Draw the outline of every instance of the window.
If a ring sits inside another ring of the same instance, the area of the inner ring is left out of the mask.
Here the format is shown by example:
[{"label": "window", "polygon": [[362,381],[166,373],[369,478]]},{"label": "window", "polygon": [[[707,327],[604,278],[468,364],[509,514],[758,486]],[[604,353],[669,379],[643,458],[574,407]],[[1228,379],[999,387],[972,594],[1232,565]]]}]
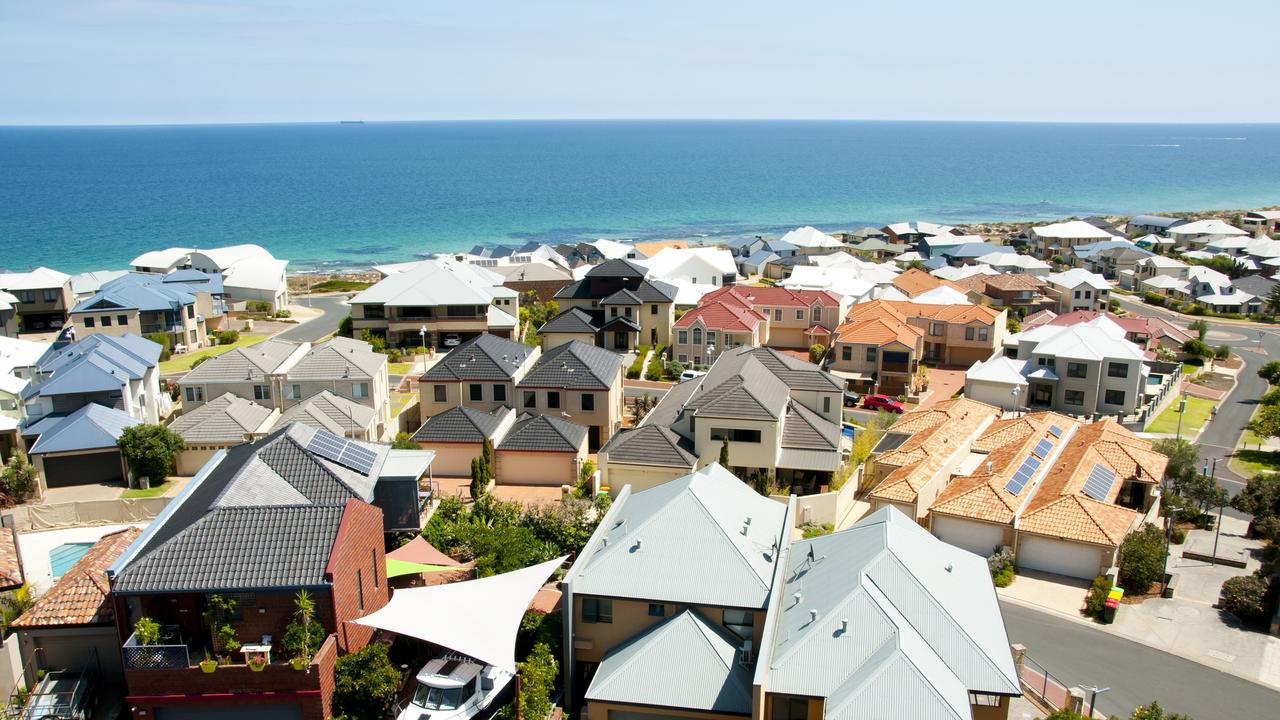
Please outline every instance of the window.
[{"label": "window", "polygon": [[197,330],[189,330],[189,342],[193,347],[197,342]]},{"label": "window", "polygon": [[433,402],[446,402],[446,386],[444,385],[438,384],[433,386]]},{"label": "window", "polygon": [[829,396],[823,396],[823,414],[830,414],[831,399]]},{"label": "window", "polygon": [[775,321],[782,321],[782,309],[778,308],[773,311]]},{"label": "window", "polygon": [[108,327],[112,325],[112,320],[111,316],[101,316],[101,323],[102,327]]},{"label": "window", "polygon": [[677,361],[682,364],[686,364],[688,361],[688,356],[685,354],[679,354],[677,357]]},{"label": "window", "polygon": [[1127,378],[1129,369],[1127,364],[1115,362],[1108,362],[1108,376],[1115,378]]},{"label": "window", "polygon": [[992,694],[979,693],[969,692],[970,705],[974,706],[995,707],[1000,707],[1001,703],[1001,696]]},{"label": "window", "polygon": [[624,312],[626,317],[631,317],[632,315],[632,308],[628,306],[624,308]]},{"label": "window", "polygon": [[203,386],[189,386],[184,389],[184,396],[187,402],[203,402],[204,399]]},{"label": "window", "polygon": [[699,345],[703,344],[702,339],[702,332],[701,328],[695,327],[692,331],[692,341],[694,345]]},{"label": "window", "polygon": [[801,309],[797,309],[795,312],[795,318],[798,320],[805,320],[805,310]]},{"label": "window", "polygon": [[1104,392],[1104,403],[1110,405],[1125,405],[1126,391],[1109,389]]},{"label": "window", "polygon": [[271,398],[270,385],[254,385],[254,400],[270,400]]},{"label": "window", "polygon": [[45,289],[43,292],[43,296],[44,302],[51,303],[57,301],[59,294],[57,289]]},{"label": "window", "polygon": [[873,347],[867,347],[865,354],[865,360],[868,362],[875,363],[877,359],[877,348]]},{"label": "window", "polygon": [[358,569],[357,570],[358,609],[362,611],[364,610],[363,588],[363,579],[362,570]]},{"label": "window", "polygon": [[981,341],[987,341],[989,337],[989,329],[984,327],[978,329],[978,339]]},{"label": "window", "polygon": [[359,383],[353,383],[352,388],[352,398],[368,398],[370,393],[369,383],[365,382],[361,382]]},{"label": "window", "polygon": [[561,407],[560,400],[560,393],[557,391],[548,391],[546,397],[546,407],[549,409],[557,409]]},{"label": "window", "polygon": [[582,623],[593,623],[608,624],[612,623],[612,599],[584,597],[582,600]]},{"label": "window", "polygon": [[808,702],[806,698],[773,696],[771,720],[807,720],[808,712]]},{"label": "window", "polygon": [[754,613],[748,610],[741,610],[725,609],[723,612],[723,623],[724,627],[743,639],[749,639],[753,637]]},{"label": "window", "polygon": [[714,345],[716,342],[716,332],[714,331],[708,330],[706,334],[706,341],[707,345]]},{"label": "window", "polygon": [[120,326],[124,326],[128,325],[128,315],[118,315],[116,319],[116,323]]},{"label": "window", "polygon": [[1074,292],[1074,299],[1080,299],[1082,295],[1081,296],[1081,291],[1077,290],[1075,291]]},{"label": "window", "polygon": [[942,323],[934,322],[930,322],[929,333],[932,336],[940,336],[944,334],[944,327]]},{"label": "window", "polygon": [[290,384],[283,387],[283,392],[285,400],[301,400],[300,384]]},{"label": "window", "polygon": [[679,330],[678,335],[677,344],[688,344],[688,334],[687,330]]},{"label": "window", "polygon": [[371,550],[371,568],[374,587],[378,588],[378,569],[377,554],[376,550]]},{"label": "window", "polygon": [[480,401],[483,399],[482,384],[474,383],[469,385],[469,399],[472,401]]},{"label": "window", "polygon": [[965,341],[971,341],[975,339],[975,328],[971,327],[965,327]]},{"label": "window", "polygon": [[536,408],[537,405],[536,400],[537,395],[535,391],[525,391],[523,394],[523,407],[530,409]]},{"label": "window", "polygon": [[718,428],[710,428],[710,436],[713,441],[721,441],[727,438],[730,442],[760,443],[761,439],[761,431],[748,429]]},{"label": "window", "polygon": [[1075,406],[1083,406],[1084,402],[1084,392],[1077,390],[1067,390],[1064,394],[1064,404]]},{"label": "window", "polygon": [[595,397],[594,393],[583,393],[581,396],[581,409],[585,412],[593,412],[595,409]]},{"label": "window", "polygon": [[653,315],[657,315],[658,313],[658,308],[657,304],[654,304],[650,305],[650,314]]},{"label": "window", "polygon": [[1084,291],[1084,298],[1087,299],[1091,299],[1092,297],[1092,292],[1091,290],[1088,290]]},{"label": "window", "polygon": [[648,615],[652,617],[665,617],[665,607],[663,604],[655,603],[650,603],[648,606]]},{"label": "window", "polygon": [[1056,358],[1046,358],[1042,357],[1038,359],[1038,364],[1041,366],[1045,366],[1051,369],[1056,369]]},{"label": "window", "polygon": [[695,356],[693,362],[694,366],[698,366],[702,365],[702,360],[701,356]]},{"label": "window", "polygon": [[611,307],[610,308],[610,316],[613,317],[617,317],[618,313],[618,308],[615,306]]},{"label": "window", "polygon": [[93,317],[87,316],[83,318],[84,326],[87,328],[93,328],[95,325],[95,321]]},{"label": "window", "polygon": [[1087,364],[1076,362],[1068,362],[1067,367],[1067,376],[1073,378],[1087,378]]},{"label": "window", "polygon": [[852,357],[852,347],[847,345],[841,347],[841,357],[842,361],[851,361]]},{"label": "window", "polygon": [[493,400],[496,402],[505,402],[507,398],[505,385],[499,384],[494,384],[492,387]]},{"label": "window", "polygon": [[814,307],[811,311],[811,315],[813,323],[819,323],[821,320],[821,307]]},{"label": "window", "polygon": [[186,305],[186,317],[189,319],[194,319],[195,313],[194,305]]}]

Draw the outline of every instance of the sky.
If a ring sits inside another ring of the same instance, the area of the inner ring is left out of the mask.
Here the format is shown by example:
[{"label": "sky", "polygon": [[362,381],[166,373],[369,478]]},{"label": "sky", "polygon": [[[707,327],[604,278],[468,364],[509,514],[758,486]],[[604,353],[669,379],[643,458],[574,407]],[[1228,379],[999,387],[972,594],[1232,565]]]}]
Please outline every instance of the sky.
[{"label": "sky", "polygon": [[913,2],[660,0],[463,0],[42,0],[0,2],[0,124],[103,124],[585,118],[779,118],[1113,122],[1280,122],[1280,54],[1258,29],[1280,27],[1280,3],[1274,0],[1164,1],[917,0]]}]

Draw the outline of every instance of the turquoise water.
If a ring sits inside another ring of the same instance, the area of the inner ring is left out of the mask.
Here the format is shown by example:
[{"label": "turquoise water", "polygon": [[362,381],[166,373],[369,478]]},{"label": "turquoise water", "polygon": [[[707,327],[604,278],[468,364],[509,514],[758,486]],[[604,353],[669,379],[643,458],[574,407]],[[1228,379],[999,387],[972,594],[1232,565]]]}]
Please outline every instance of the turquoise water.
[{"label": "turquoise water", "polygon": [[57,579],[63,575],[79,560],[87,553],[94,543],[65,543],[51,550],[49,554],[52,576]]},{"label": "turquoise water", "polygon": [[53,128],[0,128],[0,266],[19,270],[38,263],[71,272],[122,266],[139,252],[165,246],[255,242],[292,261],[291,269],[359,267],[482,243],[589,238],[721,237],[780,232],[805,223],[833,230],[909,219],[955,222],[983,220],[1045,220],[1071,215],[1246,207],[1280,203],[1280,125],[1130,125],[844,122],[588,122],[584,121]]}]

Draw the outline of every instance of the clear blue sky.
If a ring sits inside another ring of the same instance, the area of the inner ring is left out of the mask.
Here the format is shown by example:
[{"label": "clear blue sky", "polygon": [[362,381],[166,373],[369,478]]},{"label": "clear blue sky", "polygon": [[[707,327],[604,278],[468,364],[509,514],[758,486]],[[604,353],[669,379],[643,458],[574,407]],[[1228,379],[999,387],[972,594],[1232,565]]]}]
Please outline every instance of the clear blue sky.
[{"label": "clear blue sky", "polygon": [[657,0],[520,0],[6,0],[0,3],[0,124],[148,123],[509,118],[759,118],[986,119],[1073,121],[1280,121],[1280,51],[1264,37],[1280,26],[1280,3],[1272,0],[1167,1],[918,0],[914,2]]}]

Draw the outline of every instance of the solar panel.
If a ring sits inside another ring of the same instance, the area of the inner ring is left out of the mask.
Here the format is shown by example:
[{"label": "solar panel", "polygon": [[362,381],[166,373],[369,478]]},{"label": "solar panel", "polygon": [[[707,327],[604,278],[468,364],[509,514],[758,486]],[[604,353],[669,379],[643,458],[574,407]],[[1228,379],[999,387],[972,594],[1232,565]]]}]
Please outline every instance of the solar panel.
[{"label": "solar panel", "polygon": [[316,431],[313,437],[307,446],[308,450],[334,462],[338,462],[346,441],[325,431]]},{"label": "solar panel", "polygon": [[307,446],[307,450],[338,464],[366,475],[370,475],[377,456],[375,452],[352,441],[344,439],[323,430],[317,430]]},{"label": "solar panel", "polygon": [[1033,456],[1028,456],[1013,476],[1006,484],[1005,489],[1016,496],[1027,484],[1041,465],[1041,461]]},{"label": "solar panel", "polygon": [[1033,455],[1042,459],[1046,458],[1048,453],[1053,449],[1053,443],[1047,439],[1040,439],[1032,450]]},{"label": "solar panel", "polygon": [[1096,500],[1105,501],[1115,481],[1115,473],[1109,468],[1100,464],[1095,464],[1092,469],[1082,491],[1088,496]]},{"label": "solar panel", "polygon": [[1049,433],[1055,437],[1060,437],[1062,433],[1062,429],[1056,425],[1051,425],[1049,429]]},{"label": "solar panel", "polygon": [[342,465],[355,470],[365,475],[371,474],[376,457],[376,453],[354,442],[348,441],[338,461]]}]

